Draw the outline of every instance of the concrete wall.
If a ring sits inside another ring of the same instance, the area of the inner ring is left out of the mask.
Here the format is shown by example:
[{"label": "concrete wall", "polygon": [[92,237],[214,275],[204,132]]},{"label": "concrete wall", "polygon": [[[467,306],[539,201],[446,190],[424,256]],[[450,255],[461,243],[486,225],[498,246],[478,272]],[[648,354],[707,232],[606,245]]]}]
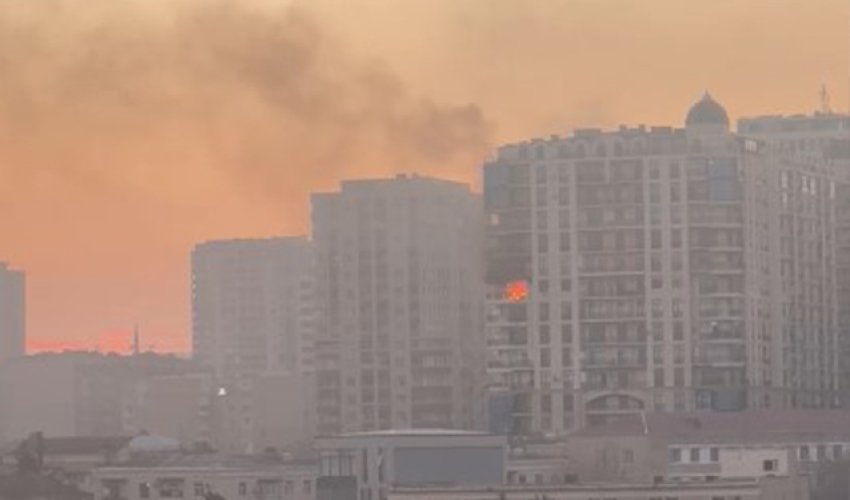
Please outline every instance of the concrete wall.
[{"label": "concrete wall", "polygon": [[666,451],[645,436],[595,436],[591,437],[574,437],[569,439],[564,447],[570,463],[571,471],[577,475],[580,482],[604,482],[608,481],[639,482],[651,482],[655,476],[663,475],[666,467]]}]

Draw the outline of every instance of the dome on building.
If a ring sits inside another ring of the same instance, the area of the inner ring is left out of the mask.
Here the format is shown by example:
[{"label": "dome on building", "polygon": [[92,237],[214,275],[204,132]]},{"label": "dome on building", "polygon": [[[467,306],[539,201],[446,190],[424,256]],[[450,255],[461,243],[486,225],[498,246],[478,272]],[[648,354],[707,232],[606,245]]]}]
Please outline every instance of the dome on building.
[{"label": "dome on building", "polygon": [[729,126],[729,119],[726,110],[706,92],[702,99],[692,106],[688,112],[685,124],[689,127],[697,125],[718,125]]}]

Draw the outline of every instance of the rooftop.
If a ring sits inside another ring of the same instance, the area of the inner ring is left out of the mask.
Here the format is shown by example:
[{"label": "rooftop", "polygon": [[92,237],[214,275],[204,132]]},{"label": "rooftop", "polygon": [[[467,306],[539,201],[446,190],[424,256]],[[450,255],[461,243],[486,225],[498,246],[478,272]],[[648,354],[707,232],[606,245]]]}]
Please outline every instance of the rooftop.
[{"label": "rooftop", "polygon": [[[49,456],[54,455],[78,455],[112,453],[119,451],[123,448],[131,441],[132,437],[122,436],[114,437],[62,437],[44,438],[43,443],[45,455]],[[5,455],[13,454],[28,440],[18,440],[6,444],[0,448],[0,454]]]},{"label": "rooftop", "polygon": [[107,469],[145,469],[149,468],[186,469],[200,469],[204,468],[227,469],[253,469],[276,468],[283,466],[310,466],[315,465],[315,460],[310,456],[289,457],[284,455],[268,453],[248,455],[234,455],[210,453],[172,452],[170,453],[143,453],[131,455],[129,459],[108,466]]},{"label": "rooftop", "polygon": [[584,429],[575,435],[581,437],[650,435],[654,437],[668,438],[674,441],[715,440],[756,441],[797,436],[850,435],[850,411],[834,410],[754,410],[741,412],[700,412],[673,414],[669,413],[646,413],[645,420],[640,416],[628,417],[609,423]]},{"label": "rooftop", "polygon": [[464,430],[450,429],[390,429],[384,430],[347,433],[331,436],[323,436],[334,438],[359,438],[382,437],[426,437],[449,436],[494,436],[488,432]]}]

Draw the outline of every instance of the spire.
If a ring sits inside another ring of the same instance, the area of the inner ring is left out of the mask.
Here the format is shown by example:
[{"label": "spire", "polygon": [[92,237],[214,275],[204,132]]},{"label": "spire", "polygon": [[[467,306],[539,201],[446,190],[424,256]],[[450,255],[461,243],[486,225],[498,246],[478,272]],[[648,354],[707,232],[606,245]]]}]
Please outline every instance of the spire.
[{"label": "spire", "polygon": [[134,324],[133,337],[133,355],[140,355],[140,336],[138,323]]}]

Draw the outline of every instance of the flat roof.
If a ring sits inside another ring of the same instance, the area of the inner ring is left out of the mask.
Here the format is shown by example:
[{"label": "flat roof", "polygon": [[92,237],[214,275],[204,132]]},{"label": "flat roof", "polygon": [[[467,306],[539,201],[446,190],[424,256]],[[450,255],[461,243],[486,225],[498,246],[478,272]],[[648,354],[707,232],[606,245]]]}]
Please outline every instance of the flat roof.
[{"label": "flat roof", "polygon": [[321,438],[359,438],[382,437],[425,437],[448,436],[468,436],[497,437],[498,435],[480,431],[476,431],[452,429],[389,429],[383,430],[357,432],[319,436]]}]

